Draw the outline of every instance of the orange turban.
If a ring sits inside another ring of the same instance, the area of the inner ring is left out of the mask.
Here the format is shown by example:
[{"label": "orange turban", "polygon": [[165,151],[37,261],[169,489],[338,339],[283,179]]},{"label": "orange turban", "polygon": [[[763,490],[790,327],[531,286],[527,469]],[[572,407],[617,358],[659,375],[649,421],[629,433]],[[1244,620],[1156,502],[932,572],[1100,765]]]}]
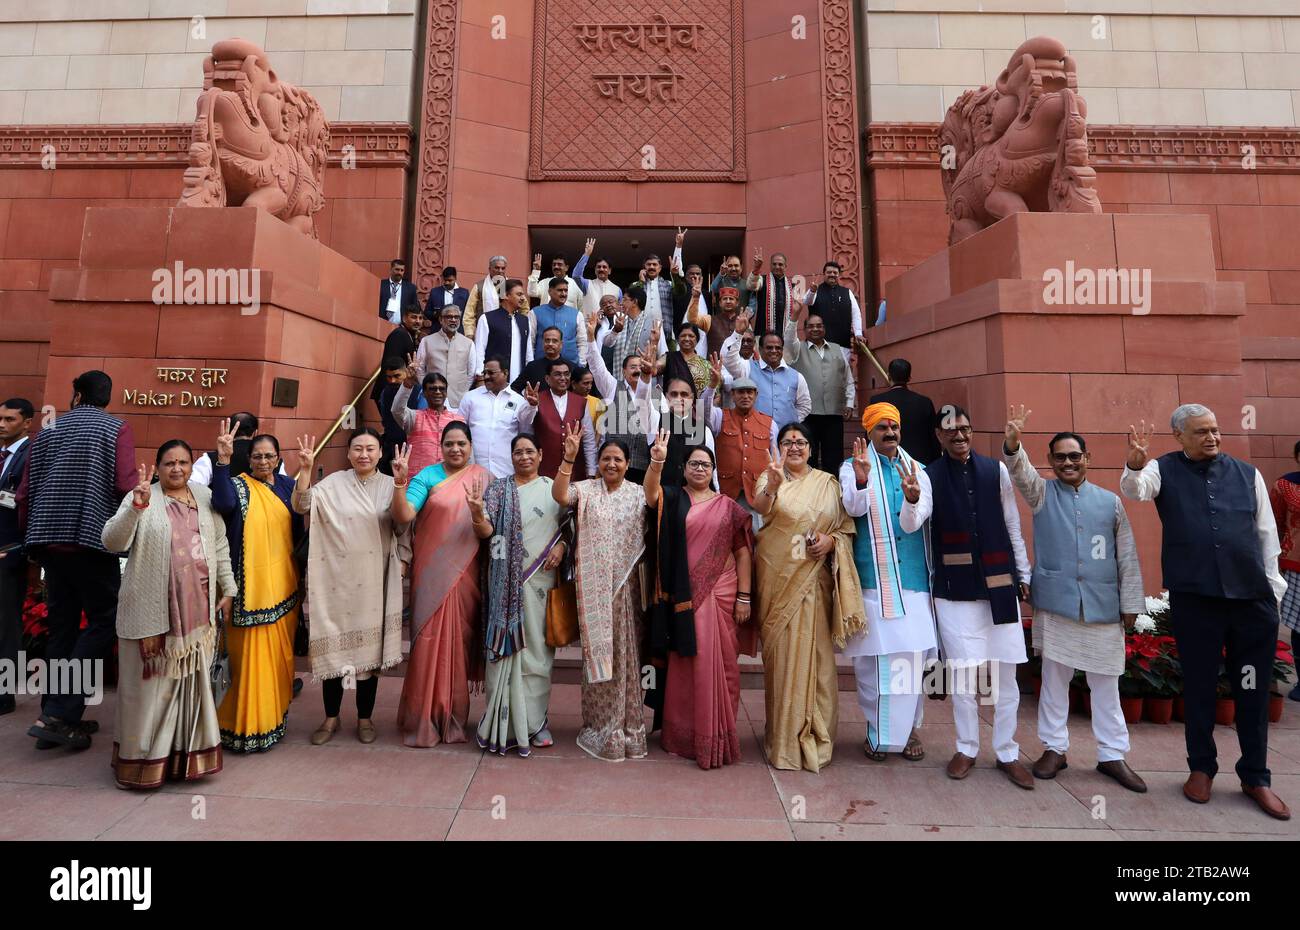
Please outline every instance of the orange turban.
[{"label": "orange turban", "polygon": [[872,404],[865,409],[862,420],[863,427],[869,433],[876,424],[885,419],[891,420],[901,425],[901,419],[899,411],[894,405],[884,402]]}]

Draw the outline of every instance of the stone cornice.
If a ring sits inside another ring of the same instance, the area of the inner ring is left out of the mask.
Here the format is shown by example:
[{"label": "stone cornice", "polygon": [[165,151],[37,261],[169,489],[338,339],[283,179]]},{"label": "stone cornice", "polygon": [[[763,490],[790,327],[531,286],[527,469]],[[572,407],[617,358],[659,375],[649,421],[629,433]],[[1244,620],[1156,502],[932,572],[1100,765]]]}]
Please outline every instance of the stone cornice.
[{"label": "stone cornice", "polygon": [[[0,167],[40,167],[45,145],[51,145],[58,164],[85,166],[187,166],[192,123],[165,124],[0,126]],[[407,123],[334,122],[330,124],[329,165],[341,165],[350,145],[358,167],[391,166],[409,167],[411,161],[411,129]]]},{"label": "stone cornice", "polygon": [[[1263,172],[1300,173],[1300,127],[1207,127],[1123,125],[1091,125],[1087,128],[1090,164],[1100,170],[1208,172]],[[938,123],[872,122],[863,134],[868,168],[927,166],[939,164]],[[1253,167],[1246,161],[1253,154]]]}]

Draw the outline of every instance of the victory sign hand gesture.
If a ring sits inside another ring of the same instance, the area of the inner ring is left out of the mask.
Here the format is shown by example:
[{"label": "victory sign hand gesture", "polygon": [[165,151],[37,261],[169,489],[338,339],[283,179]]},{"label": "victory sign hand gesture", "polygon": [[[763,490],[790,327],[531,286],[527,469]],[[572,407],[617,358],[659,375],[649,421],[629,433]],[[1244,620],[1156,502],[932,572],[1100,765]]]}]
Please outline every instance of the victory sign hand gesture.
[{"label": "victory sign hand gesture", "polygon": [[229,464],[233,454],[234,430],[231,419],[222,419],[219,429],[219,433],[216,439],[216,450],[219,464]]},{"label": "victory sign hand gesture", "polygon": [[1139,422],[1136,430],[1131,424],[1128,436],[1129,450],[1127,464],[1130,469],[1136,471],[1141,470],[1147,463],[1149,446],[1155,431],[1155,424],[1147,425],[1144,420]]},{"label": "victory sign hand gesture", "polygon": [[865,487],[869,479],[871,468],[870,443],[868,439],[859,437],[854,440],[852,455],[853,468],[858,486]]},{"label": "victory sign hand gesture", "polygon": [[564,439],[564,458],[570,462],[575,461],[580,451],[584,428],[578,420],[566,424]]},{"label": "victory sign hand gesture", "polygon": [[1018,452],[1021,442],[1021,436],[1028,418],[1032,412],[1023,405],[1013,405],[1009,406],[1008,420],[1005,427],[1006,449],[1013,454]]},{"label": "victory sign hand gesture", "polygon": [[920,501],[920,484],[916,462],[912,460],[910,470],[904,467],[901,458],[894,464],[902,480],[901,485],[904,496],[907,501],[914,504]]},{"label": "victory sign hand gesture", "polygon": [[133,506],[138,509],[143,509],[148,506],[151,496],[151,486],[155,471],[155,467],[140,463],[138,473],[141,479],[139,483],[133,490]]}]

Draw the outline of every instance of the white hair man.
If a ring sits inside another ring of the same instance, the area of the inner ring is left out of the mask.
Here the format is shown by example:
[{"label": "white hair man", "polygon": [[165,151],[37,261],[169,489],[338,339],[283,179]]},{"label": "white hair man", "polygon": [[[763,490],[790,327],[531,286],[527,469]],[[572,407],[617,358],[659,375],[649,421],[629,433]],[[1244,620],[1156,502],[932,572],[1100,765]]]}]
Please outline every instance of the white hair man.
[{"label": "white hair man", "polygon": [[1182,791],[1195,803],[1208,803],[1218,765],[1213,733],[1216,690],[1223,658],[1235,701],[1235,722],[1241,753],[1236,769],[1243,791],[1270,817],[1289,820],[1289,807],[1271,790],[1267,756],[1267,707],[1281,601],[1287,587],[1276,566],[1280,548],[1266,483],[1256,468],[1221,451],[1221,435],[1214,412],[1201,404],[1182,404],[1171,415],[1172,436],[1180,448],[1151,460],[1148,453],[1155,425],[1130,426],[1128,462],[1121,478],[1121,492],[1130,499],[1154,501],[1162,523],[1162,564],[1164,585],[1170,592],[1170,614],[1184,677],[1185,735],[1190,773]]}]

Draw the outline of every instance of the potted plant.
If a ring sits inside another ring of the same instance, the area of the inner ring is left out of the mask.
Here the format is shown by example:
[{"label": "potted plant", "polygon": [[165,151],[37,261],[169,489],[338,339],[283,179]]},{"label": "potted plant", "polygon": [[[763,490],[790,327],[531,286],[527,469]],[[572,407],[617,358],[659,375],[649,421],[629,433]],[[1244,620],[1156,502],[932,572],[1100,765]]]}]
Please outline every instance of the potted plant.
[{"label": "potted plant", "polygon": [[1154,633],[1138,631],[1127,631],[1125,639],[1125,670],[1119,681],[1120,701],[1126,722],[1132,725],[1141,719],[1145,692],[1155,664],[1165,648]]}]

